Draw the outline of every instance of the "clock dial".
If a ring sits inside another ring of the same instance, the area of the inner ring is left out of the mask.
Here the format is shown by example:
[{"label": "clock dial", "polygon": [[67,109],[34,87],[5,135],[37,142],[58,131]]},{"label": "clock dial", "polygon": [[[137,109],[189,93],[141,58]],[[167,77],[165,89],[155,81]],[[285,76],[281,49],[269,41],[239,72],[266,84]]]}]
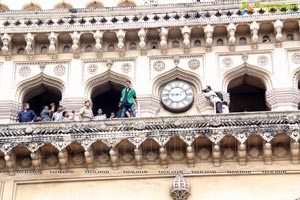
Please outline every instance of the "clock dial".
[{"label": "clock dial", "polygon": [[161,101],[165,108],[173,112],[183,112],[190,108],[193,102],[194,98],[194,94],[192,86],[188,83],[184,81],[181,81],[178,80],[170,82],[164,86],[161,92]]}]

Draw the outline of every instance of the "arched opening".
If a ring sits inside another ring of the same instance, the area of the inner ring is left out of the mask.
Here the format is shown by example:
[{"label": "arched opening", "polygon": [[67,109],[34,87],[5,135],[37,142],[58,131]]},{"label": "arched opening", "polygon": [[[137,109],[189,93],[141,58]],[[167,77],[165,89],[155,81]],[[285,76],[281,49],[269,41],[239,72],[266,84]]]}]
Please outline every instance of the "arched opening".
[{"label": "arched opening", "polygon": [[156,141],[151,138],[147,138],[141,145],[142,153],[144,159],[144,163],[151,164],[159,164],[159,145]]},{"label": "arched opening", "polygon": [[5,5],[0,3],[0,11],[6,11],[10,9]]},{"label": "arched opening", "polygon": [[28,90],[25,94],[23,100],[24,104],[26,102],[30,104],[30,109],[32,109],[38,116],[42,110],[42,108],[44,105],[48,105],[48,107],[51,103],[55,103],[55,105],[59,105],[59,101],[62,99],[62,95],[60,90],[54,87],[49,86],[44,84],[42,84],[38,86]]},{"label": "arched opening", "polygon": [[119,158],[120,165],[130,165],[134,164],[135,160],[134,159],[134,146],[131,142],[126,139],[123,139],[117,146],[117,147],[119,154]]},{"label": "arched opening", "polygon": [[32,3],[28,4],[23,7],[23,10],[41,10],[41,7],[39,5]]},{"label": "arched opening", "polygon": [[104,7],[103,4],[95,0],[95,1],[89,3],[86,7],[87,8],[100,8]]},{"label": "arched opening", "polygon": [[271,142],[272,148],[272,153],[273,151],[272,157],[273,155],[273,160],[290,160],[290,148],[291,138],[286,134],[282,132],[280,133],[279,133],[273,138]]},{"label": "arched opening", "polygon": [[135,3],[131,1],[125,0],[125,1],[120,3],[118,6],[121,7],[132,7],[137,5]]},{"label": "arched opening", "polygon": [[262,137],[258,135],[254,134],[250,136],[249,136],[246,142],[246,147],[248,152],[247,159],[247,160],[252,161],[263,160],[263,147],[264,141]]},{"label": "arched opening", "polygon": [[97,113],[97,109],[101,108],[104,115],[105,113],[108,119],[109,117],[111,112],[113,112],[117,114],[119,110],[119,106],[118,106],[120,101],[121,91],[123,87],[121,84],[114,83],[110,81],[107,82],[94,87],[91,93],[91,97],[93,105],[93,112],[95,116]]},{"label": "arched opening", "polygon": [[222,159],[224,162],[229,161],[237,161],[238,155],[238,143],[237,139],[230,135],[226,135],[220,142],[221,149],[222,155]]},{"label": "arched opening", "polygon": [[74,7],[71,5],[71,4],[63,2],[64,3],[60,3],[54,6],[56,7],[53,8],[58,9],[70,9]]},{"label": "arched opening", "polygon": [[212,159],[212,149],[213,145],[211,141],[207,138],[203,136],[199,136],[193,143],[193,145],[196,157],[196,162],[210,162]]},{"label": "arched opening", "polygon": [[177,136],[176,136],[174,137],[173,137],[167,142],[165,146],[167,151],[169,155],[168,160],[169,163],[186,163],[186,151],[187,145],[182,139]]},{"label": "arched opening", "polygon": [[263,83],[259,78],[246,74],[243,75],[234,79],[229,82],[228,87],[228,93],[230,93],[230,112],[237,112],[258,111],[266,111],[267,109],[265,94],[266,89],[264,84]]}]

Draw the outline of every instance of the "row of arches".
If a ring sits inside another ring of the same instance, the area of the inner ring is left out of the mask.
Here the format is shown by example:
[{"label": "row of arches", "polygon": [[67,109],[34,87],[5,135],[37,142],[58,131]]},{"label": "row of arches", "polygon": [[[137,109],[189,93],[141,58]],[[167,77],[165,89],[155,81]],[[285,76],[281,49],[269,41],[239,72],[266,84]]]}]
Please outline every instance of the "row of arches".
[{"label": "row of arches", "polygon": [[[29,3],[25,3],[25,5],[21,7],[21,10],[32,10],[51,9],[68,9],[77,8],[75,5],[69,2],[63,1],[57,2],[59,3],[54,3],[52,8],[46,7],[44,8],[41,3],[37,3],[32,1]],[[110,7],[113,5],[109,4],[108,5],[100,1],[96,0],[92,1],[88,1],[85,3],[85,8],[97,8]],[[122,0],[115,4],[115,6],[120,7],[130,7],[137,6],[137,5],[134,1]],[[10,4],[8,3],[1,3],[0,6],[0,10],[4,11],[6,10],[10,10]],[[84,7],[84,4],[82,4],[83,5]]]},{"label": "row of arches", "polygon": [[[119,165],[135,165],[134,155],[137,148],[140,150],[143,162],[143,164],[160,164],[159,156],[161,146],[165,149],[168,155],[167,161],[169,164],[176,163],[187,163],[187,147],[190,145],[195,153],[195,162],[201,163],[205,162],[208,163],[213,161],[214,144],[209,139],[203,136],[198,137],[189,145],[184,142],[180,137],[174,135],[163,147],[152,138],[147,138],[138,148],[127,139],[123,139],[115,146],[113,148],[108,146],[100,140],[97,140],[88,147],[81,146],[80,142],[74,141],[66,146],[65,148],[59,150],[52,143],[45,143],[34,152],[39,152],[42,159],[42,168],[44,169],[59,168],[58,158],[61,151],[67,154],[68,162],[67,166],[73,168],[85,166],[85,156],[86,152],[93,156],[94,161],[93,165],[99,167],[107,167],[111,166],[110,159],[110,148],[118,151]],[[270,142],[272,154],[272,160],[278,161],[283,160],[291,160],[292,155],[291,151],[293,142],[289,136],[284,133],[278,133]],[[238,161],[239,157],[239,147],[241,144],[236,138],[231,135],[227,135],[220,140],[219,144],[220,148],[221,162],[227,162]],[[264,148],[266,141],[259,135],[254,134],[249,136],[245,142],[246,152],[246,159],[249,161],[260,161],[264,160]],[[32,152],[24,145],[21,144],[14,147],[9,153],[9,155],[15,155],[17,170],[27,169],[32,167],[30,164],[31,157]],[[0,159],[4,159],[4,153],[0,151]]]},{"label": "row of arches", "polygon": [[[266,101],[266,91],[272,88],[272,83],[267,75],[259,77],[264,72],[259,70],[257,75],[246,66],[242,66],[234,69],[225,76],[224,82],[227,86],[222,91],[229,93],[230,109],[231,112],[260,111],[265,111],[269,110]],[[40,113],[43,106],[52,103],[58,105],[61,100],[66,98],[65,91],[65,84],[58,79],[48,76],[44,74],[40,74],[18,84],[16,92],[16,97],[21,103],[26,102],[30,103],[31,107],[36,113]],[[116,113],[119,109],[118,104],[119,104],[121,91],[124,86],[123,84],[130,78],[108,70],[108,71],[100,75],[93,77],[86,81],[84,97],[93,101],[93,110],[95,115],[98,108],[102,108],[104,113],[108,115],[112,112]],[[154,81],[152,94],[158,96],[163,86],[169,82],[176,79],[186,81],[192,84],[196,94],[201,95],[201,90],[204,88],[198,75],[189,73],[177,67],[172,70],[162,74]]]}]

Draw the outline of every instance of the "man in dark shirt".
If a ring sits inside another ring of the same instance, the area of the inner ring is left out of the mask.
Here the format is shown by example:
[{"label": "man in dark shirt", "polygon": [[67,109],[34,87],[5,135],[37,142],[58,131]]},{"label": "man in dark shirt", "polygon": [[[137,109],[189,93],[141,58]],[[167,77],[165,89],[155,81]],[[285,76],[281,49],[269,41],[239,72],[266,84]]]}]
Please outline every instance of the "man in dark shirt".
[{"label": "man in dark shirt", "polygon": [[37,117],[36,113],[32,110],[30,110],[30,107],[28,103],[24,103],[23,106],[23,110],[21,110],[18,114],[18,118],[19,122],[23,122],[24,123],[28,122],[32,122],[36,121]]}]

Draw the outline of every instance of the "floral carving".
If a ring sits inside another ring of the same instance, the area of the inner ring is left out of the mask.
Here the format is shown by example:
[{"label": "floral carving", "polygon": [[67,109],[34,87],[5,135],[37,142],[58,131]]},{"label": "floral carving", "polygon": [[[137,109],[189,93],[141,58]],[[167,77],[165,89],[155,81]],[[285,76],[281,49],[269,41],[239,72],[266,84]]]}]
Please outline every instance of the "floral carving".
[{"label": "floral carving", "polygon": [[122,72],[127,73],[129,73],[131,71],[132,67],[130,63],[126,63],[124,64],[123,64],[121,68]]},{"label": "floral carving", "polygon": [[160,72],[164,70],[165,68],[165,63],[162,61],[156,61],[153,65],[154,70],[158,72]]},{"label": "floral carving", "polygon": [[90,74],[93,74],[97,72],[98,68],[99,67],[95,64],[90,64],[87,68],[87,69]]},{"label": "floral carving", "polygon": [[63,65],[57,65],[54,69],[54,74],[58,76],[63,76],[64,75],[66,71],[66,67]]},{"label": "floral carving", "polygon": [[226,57],[222,59],[222,63],[224,67],[232,67],[233,63],[233,59],[229,57]]},{"label": "floral carving", "polygon": [[188,63],[189,68],[193,70],[197,70],[200,66],[200,61],[197,59],[191,59]]},{"label": "floral carving", "polygon": [[22,77],[28,77],[29,76],[31,72],[31,68],[28,66],[22,66],[19,70],[19,75]]},{"label": "floral carving", "polygon": [[291,57],[293,63],[296,64],[300,64],[300,53],[293,53],[293,55]]},{"label": "floral carving", "polygon": [[264,66],[268,65],[269,59],[267,56],[263,55],[262,55],[258,57],[257,60],[258,64],[262,66]]}]

